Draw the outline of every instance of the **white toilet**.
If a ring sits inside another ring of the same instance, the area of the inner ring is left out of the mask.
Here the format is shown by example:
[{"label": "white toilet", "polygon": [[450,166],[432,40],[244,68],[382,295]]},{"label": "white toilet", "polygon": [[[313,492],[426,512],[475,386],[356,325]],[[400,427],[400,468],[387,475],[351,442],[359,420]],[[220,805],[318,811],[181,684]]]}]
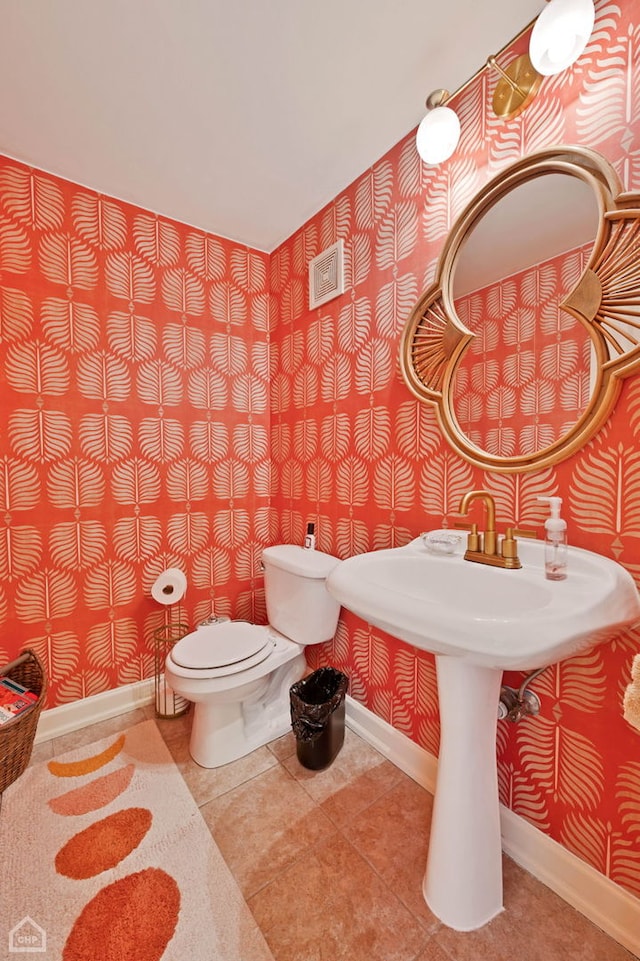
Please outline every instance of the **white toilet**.
[{"label": "white toilet", "polygon": [[264,549],[262,554],[268,626],[258,626],[242,621],[221,621],[201,626],[183,638],[171,650],[165,662],[165,681],[176,693],[195,704],[190,744],[191,757],[201,766],[211,768],[220,766],[245,755],[291,729],[289,687],[302,677],[306,669],[304,647],[333,639],[341,607],[326,589],[327,575],[341,561],[326,553],[293,545],[278,545]]}]

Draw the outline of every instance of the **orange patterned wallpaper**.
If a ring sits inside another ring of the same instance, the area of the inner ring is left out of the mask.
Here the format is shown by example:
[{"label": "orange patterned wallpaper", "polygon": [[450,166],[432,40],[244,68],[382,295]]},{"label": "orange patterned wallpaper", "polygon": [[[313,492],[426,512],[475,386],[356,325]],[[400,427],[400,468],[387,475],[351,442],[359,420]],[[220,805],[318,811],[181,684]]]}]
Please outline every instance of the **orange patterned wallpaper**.
[{"label": "orange patterned wallpaper", "polygon": [[181,615],[190,625],[212,612],[262,619],[260,549],[274,538],[269,502],[269,452],[268,259],[265,255],[169,221],[9,161],[0,162],[0,536],[0,664],[28,644],[42,656],[50,674],[50,707],[153,675],[153,630],[171,616],[148,596],[151,584],[166,566],[184,569],[190,584]]},{"label": "orange patterned wallpaper", "polygon": [[[403,323],[432,275],[445,236],[456,214],[491,175],[530,150],[559,141],[590,145],[611,159],[627,189],[640,190],[640,146],[638,142],[640,0],[598,4],[593,39],[575,69],[544,81],[539,95],[522,116],[504,124],[487,111],[495,78],[486,72],[457,99],[464,132],[458,152],[438,169],[421,165],[410,135],[269,257],[8,161],[0,165],[0,500],[0,659],[9,658],[27,643],[42,653],[51,676],[50,707],[152,674],[152,630],[166,617],[147,596],[153,579],[164,566],[181,566],[190,580],[182,617],[190,624],[211,611],[261,620],[265,615],[258,558],[262,544],[302,538],[307,520],[317,522],[319,547],[340,556],[399,544],[454,515],[463,491],[486,486],[497,498],[499,519],[530,527],[542,523],[538,494],[562,494],[572,542],[616,558],[640,579],[640,377],[627,380],[613,417],[579,455],[553,469],[522,475],[488,475],[464,462],[442,441],[432,409],[413,400],[399,375],[397,357]],[[511,808],[636,895],[640,895],[640,739],[622,717],[621,701],[640,633],[632,633],[580,657],[552,667],[533,683],[542,700],[541,717],[498,729],[501,796]],[[434,754],[438,749],[437,692],[433,660],[345,613],[334,642],[308,652],[313,666],[330,662],[348,671],[352,695]],[[347,293],[312,313],[307,309],[307,261],[341,236],[346,243]]]},{"label": "orange patterned wallpaper", "polygon": [[[319,547],[344,557],[357,552],[402,544],[422,531],[452,520],[463,492],[482,486],[496,494],[499,522],[539,528],[544,516],[536,499],[539,494],[563,495],[571,542],[618,559],[640,581],[640,376],[627,381],[613,417],[580,454],[554,468],[521,475],[486,474],[458,457],[441,438],[432,409],[415,401],[400,378],[397,358],[401,330],[419,295],[433,279],[437,258],[452,221],[485,181],[530,150],[561,142],[587,145],[601,151],[615,166],[626,189],[640,191],[640,0],[623,4],[598,3],[595,30],[585,54],[572,70],[544,80],[538,97],[521,116],[505,124],[489,112],[495,77],[487,70],[455,100],[464,131],[459,149],[447,163],[433,169],[420,164],[412,136],[407,137],[276,251],[271,259],[271,283],[277,302],[274,350],[272,452],[276,498],[285,539],[300,540],[306,521],[316,521]],[[500,722],[498,736],[500,791],[504,803],[626,889],[640,896],[640,734],[622,718],[622,697],[640,641],[637,631],[549,669],[532,684],[542,700],[542,715],[516,725]],[[307,653],[312,666],[333,663],[350,674],[352,695],[436,755],[439,741],[436,681],[433,660],[344,612],[335,641]],[[347,283],[345,295],[313,312],[307,309],[305,269],[309,259],[339,237],[345,240]],[[523,674],[504,676],[518,686]]]}]

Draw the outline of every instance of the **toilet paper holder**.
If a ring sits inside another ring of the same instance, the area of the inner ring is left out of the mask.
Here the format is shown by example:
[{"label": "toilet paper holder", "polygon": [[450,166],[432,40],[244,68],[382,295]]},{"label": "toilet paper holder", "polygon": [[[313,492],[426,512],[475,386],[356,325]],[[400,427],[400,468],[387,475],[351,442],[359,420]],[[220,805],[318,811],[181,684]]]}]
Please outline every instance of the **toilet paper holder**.
[{"label": "toilet paper holder", "polygon": [[188,625],[179,622],[172,624],[166,624],[154,630],[155,706],[155,713],[157,717],[166,719],[179,717],[187,713],[191,702],[176,694],[166,681],[164,673],[164,669],[166,658],[173,646],[191,630]]}]

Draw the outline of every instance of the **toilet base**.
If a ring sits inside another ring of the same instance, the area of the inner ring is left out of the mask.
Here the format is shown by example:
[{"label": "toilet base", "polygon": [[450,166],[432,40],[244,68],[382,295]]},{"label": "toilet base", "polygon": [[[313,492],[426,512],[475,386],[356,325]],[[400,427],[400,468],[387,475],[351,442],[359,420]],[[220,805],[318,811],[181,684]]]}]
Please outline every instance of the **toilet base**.
[{"label": "toilet base", "polygon": [[240,702],[217,703],[207,699],[195,701],[189,750],[194,761],[204,768],[215,768],[239,759],[291,730],[289,687],[304,675],[306,668],[306,660],[302,650],[294,658],[281,665],[264,678],[255,681]]}]

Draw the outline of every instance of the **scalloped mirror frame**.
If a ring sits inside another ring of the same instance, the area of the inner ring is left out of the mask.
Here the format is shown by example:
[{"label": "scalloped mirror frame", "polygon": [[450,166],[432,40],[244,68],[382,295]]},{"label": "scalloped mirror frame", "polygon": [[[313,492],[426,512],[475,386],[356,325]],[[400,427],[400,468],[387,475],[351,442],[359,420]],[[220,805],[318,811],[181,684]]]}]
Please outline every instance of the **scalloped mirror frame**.
[{"label": "scalloped mirror frame", "polygon": [[[602,155],[587,148],[559,145],[533,153],[505,169],[482,188],[457,219],[448,236],[439,259],[434,284],[421,296],[403,331],[400,348],[400,364],[403,377],[414,396],[435,406],[441,429],[454,450],[471,463],[487,470],[507,473],[534,470],[560,462],[579,450],[602,426],[616,403],[624,379],[640,367],[640,194],[623,192],[616,171]],[[590,400],[576,424],[552,444],[534,453],[507,457],[491,455],[472,444],[458,425],[453,404],[454,375],[473,334],[457,316],[452,293],[454,269],[460,250],[477,221],[506,194],[520,184],[549,173],[564,173],[580,178],[592,188],[598,205],[598,227],[591,254],[581,279],[560,305],[586,327],[594,349],[595,380]]]}]

